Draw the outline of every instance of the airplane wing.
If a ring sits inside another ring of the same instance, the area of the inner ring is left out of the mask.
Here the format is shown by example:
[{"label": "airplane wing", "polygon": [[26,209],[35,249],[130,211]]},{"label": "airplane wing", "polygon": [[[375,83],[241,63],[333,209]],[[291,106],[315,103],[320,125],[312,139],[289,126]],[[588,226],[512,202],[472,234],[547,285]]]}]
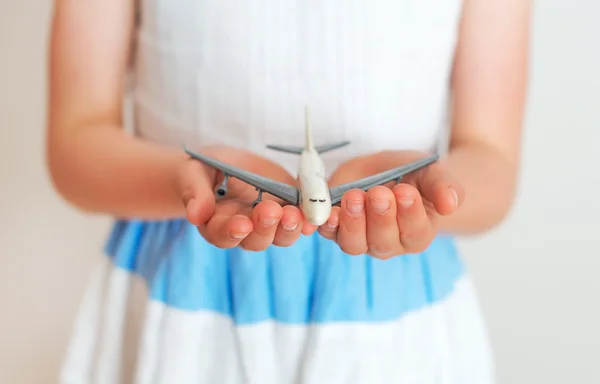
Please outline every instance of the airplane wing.
[{"label": "airplane wing", "polygon": [[185,152],[192,157],[205,163],[221,171],[225,174],[241,180],[261,190],[279,198],[285,201],[289,204],[296,205],[298,204],[298,189],[290,185],[273,180],[250,172],[225,163],[205,155],[197,153],[185,148]]},{"label": "airplane wing", "polygon": [[408,173],[418,170],[438,160],[439,156],[436,154],[420,160],[385,171],[375,175],[369,176],[365,178],[330,188],[331,202],[332,205],[336,205],[340,203],[343,195],[347,192],[353,189],[359,189],[366,191],[376,186],[381,185],[394,180],[398,180]]}]

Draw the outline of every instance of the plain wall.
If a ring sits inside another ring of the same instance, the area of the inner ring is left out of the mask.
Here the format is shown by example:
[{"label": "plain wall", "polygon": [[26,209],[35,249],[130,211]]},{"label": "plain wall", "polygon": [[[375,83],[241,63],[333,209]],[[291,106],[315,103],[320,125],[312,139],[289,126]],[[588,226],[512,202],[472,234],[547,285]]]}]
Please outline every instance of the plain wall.
[{"label": "plain wall", "polygon": [[[485,236],[461,240],[460,244],[479,288],[497,360],[499,384],[518,383],[600,383],[600,372],[597,368],[600,346],[600,251],[597,246],[600,211],[600,55],[600,1],[543,0],[536,3],[533,38],[531,85],[524,137],[523,162],[519,195],[511,215],[502,226]],[[0,383],[27,384],[54,382],[72,320],[92,265],[98,257],[110,223],[107,218],[85,216],[71,208],[56,196],[48,181],[43,159],[46,50],[50,3],[31,0],[1,0],[0,8]]]}]

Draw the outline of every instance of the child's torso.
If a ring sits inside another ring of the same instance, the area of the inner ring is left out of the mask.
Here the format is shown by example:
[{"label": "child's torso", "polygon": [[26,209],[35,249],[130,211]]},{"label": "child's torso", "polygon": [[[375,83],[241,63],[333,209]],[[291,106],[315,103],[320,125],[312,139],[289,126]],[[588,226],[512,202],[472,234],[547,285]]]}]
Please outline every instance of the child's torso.
[{"label": "child's torso", "polygon": [[265,144],[304,145],[304,105],[309,104],[315,144],[332,141],[351,140],[351,146],[323,155],[328,172],[340,161],[350,156],[385,149],[407,148],[429,150],[436,146],[442,128],[446,125],[450,75],[461,8],[461,0],[437,0],[430,2],[415,0],[332,0],[323,2],[287,0],[141,0],[134,67],[135,131],[140,135],[166,144],[199,146],[221,144],[247,148],[280,162],[293,172],[297,168],[296,156],[269,151]]}]

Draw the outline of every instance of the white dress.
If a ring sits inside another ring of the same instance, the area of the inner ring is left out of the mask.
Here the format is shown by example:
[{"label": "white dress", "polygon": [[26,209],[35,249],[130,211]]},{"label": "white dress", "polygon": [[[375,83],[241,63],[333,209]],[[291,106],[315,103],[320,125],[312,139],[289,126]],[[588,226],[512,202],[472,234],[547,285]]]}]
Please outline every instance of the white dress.
[{"label": "white dress", "polygon": [[[163,221],[118,220],[106,247],[106,255],[85,294],[61,375],[61,383],[212,384],[359,384],[492,384],[493,366],[487,336],[469,274],[458,255],[452,237],[439,235],[427,251],[382,261],[365,256],[351,257],[320,235],[304,236],[291,248],[272,247],[261,253],[239,249],[221,250],[210,245],[183,219]],[[460,0],[327,0],[141,0],[132,71],[136,135],[172,146],[224,144],[249,149],[283,164],[291,173],[296,170],[298,157],[265,150],[265,144],[299,145],[304,142],[303,119],[304,105],[310,105],[315,142],[350,140],[351,146],[323,155],[329,172],[348,157],[384,149],[417,149],[427,151],[435,148],[447,124],[449,81],[462,4]]]}]

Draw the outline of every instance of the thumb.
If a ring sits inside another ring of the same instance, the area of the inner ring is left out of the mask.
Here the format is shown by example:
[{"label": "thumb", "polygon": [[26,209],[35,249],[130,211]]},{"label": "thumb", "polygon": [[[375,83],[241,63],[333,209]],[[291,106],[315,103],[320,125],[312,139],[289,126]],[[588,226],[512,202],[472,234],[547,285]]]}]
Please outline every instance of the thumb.
[{"label": "thumb", "polygon": [[213,189],[215,172],[196,160],[188,159],[182,166],[179,172],[178,182],[180,194],[184,205],[186,208],[186,218],[192,225],[199,226],[205,224],[213,214],[215,209],[215,199]]},{"label": "thumb", "polygon": [[438,213],[442,215],[448,215],[452,213],[463,203],[465,196],[465,192],[462,186],[445,168],[442,164],[436,163],[418,171],[415,176],[415,185],[426,199],[431,202]]}]

